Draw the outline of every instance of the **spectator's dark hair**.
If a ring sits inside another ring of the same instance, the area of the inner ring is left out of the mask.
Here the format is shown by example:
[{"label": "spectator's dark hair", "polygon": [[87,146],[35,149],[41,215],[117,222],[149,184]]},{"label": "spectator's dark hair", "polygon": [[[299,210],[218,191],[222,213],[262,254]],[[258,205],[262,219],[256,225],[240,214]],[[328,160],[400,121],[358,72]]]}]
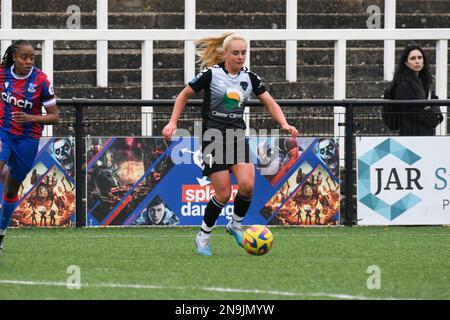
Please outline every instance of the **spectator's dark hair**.
[{"label": "spectator's dark hair", "polygon": [[392,84],[393,85],[398,84],[402,78],[409,78],[414,76],[414,71],[409,68],[406,64],[409,55],[411,51],[415,50],[419,50],[423,57],[423,69],[419,72],[418,76],[422,81],[424,87],[427,92],[430,89],[432,84],[433,78],[431,74],[429,65],[428,60],[423,50],[420,46],[413,44],[409,44],[403,51],[398,62],[397,70],[396,70]]},{"label": "spectator's dark hair", "polygon": [[163,203],[162,199],[158,196],[157,196],[149,203],[149,207],[153,207],[158,205],[162,203]]},{"label": "spectator's dark hair", "polygon": [[7,68],[13,65],[14,63],[13,57],[14,55],[20,47],[24,45],[28,45],[32,46],[32,45],[29,41],[25,40],[16,40],[7,48],[2,58],[0,65],[1,68]]}]

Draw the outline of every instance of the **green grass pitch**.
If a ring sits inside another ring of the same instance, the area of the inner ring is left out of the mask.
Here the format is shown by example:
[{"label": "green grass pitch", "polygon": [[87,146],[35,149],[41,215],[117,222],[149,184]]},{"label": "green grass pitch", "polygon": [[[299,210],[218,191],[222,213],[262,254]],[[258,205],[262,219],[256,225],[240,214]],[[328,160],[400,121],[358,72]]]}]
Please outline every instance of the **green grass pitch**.
[{"label": "green grass pitch", "polygon": [[[228,235],[223,227],[217,227],[212,234],[213,257],[201,257],[197,255],[194,240],[198,228],[183,227],[169,228],[87,228],[65,229],[9,229],[5,241],[5,250],[0,259],[0,299],[221,299],[225,300],[260,299],[450,299],[450,228],[439,226],[427,227],[341,227],[319,228],[271,228],[274,235],[274,246],[266,256],[251,256],[236,244],[234,238]],[[368,289],[368,284],[374,284],[373,278],[375,274],[371,266],[379,267],[379,288]],[[72,270],[79,270],[80,289],[69,289],[76,274]]]}]

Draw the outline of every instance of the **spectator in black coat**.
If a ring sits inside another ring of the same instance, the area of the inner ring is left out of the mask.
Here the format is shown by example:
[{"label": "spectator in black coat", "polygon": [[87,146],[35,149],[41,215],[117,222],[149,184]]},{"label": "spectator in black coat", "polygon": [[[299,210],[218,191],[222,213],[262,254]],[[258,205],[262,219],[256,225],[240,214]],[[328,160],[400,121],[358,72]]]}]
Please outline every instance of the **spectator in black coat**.
[{"label": "spectator in black coat", "polygon": [[[418,46],[411,45],[406,47],[400,57],[395,75],[391,87],[391,97],[395,100],[411,100],[438,99],[438,98],[431,89],[432,83],[432,76],[429,70],[429,65],[423,49]],[[443,117],[439,107],[435,106],[413,105],[406,104],[393,107],[399,112],[399,134],[402,136],[434,136],[436,127],[443,121]]]}]

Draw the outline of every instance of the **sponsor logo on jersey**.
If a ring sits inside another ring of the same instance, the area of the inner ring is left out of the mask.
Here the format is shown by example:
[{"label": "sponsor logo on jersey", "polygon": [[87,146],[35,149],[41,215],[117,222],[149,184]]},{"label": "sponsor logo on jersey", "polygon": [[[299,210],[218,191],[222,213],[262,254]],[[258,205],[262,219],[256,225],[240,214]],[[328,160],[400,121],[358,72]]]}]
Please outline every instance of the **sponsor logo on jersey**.
[{"label": "sponsor logo on jersey", "polygon": [[243,115],[238,113],[224,113],[216,111],[213,110],[212,113],[213,116],[225,118],[235,119],[239,119],[243,118]]},{"label": "sponsor logo on jersey", "polygon": [[233,110],[239,108],[241,105],[242,97],[242,93],[238,90],[234,88],[228,88],[223,98],[224,107],[228,110]]},{"label": "sponsor logo on jersey", "polygon": [[30,109],[33,107],[33,103],[27,100],[19,99],[18,99],[14,96],[13,96],[11,92],[2,92],[1,96],[2,100],[11,105],[20,107],[21,108],[26,109]]}]

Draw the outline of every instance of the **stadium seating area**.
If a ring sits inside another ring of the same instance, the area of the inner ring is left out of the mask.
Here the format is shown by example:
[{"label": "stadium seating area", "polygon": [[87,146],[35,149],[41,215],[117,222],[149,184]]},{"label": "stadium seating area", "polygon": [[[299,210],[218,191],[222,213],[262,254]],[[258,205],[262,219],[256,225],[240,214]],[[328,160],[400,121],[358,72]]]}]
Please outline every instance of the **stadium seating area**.
[{"label": "stadium seating area", "polygon": [[[96,87],[96,57],[95,42],[67,41],[55,41],[54,62],[54,81],[59,98],[79,97],[94,98],[141,98],[141,45],[137,42],[109,42],[109,81],[107,89]],[[251,41],[251,68],[262,76],[274,97],[288,99],[333,98],[333,71],[334,49],[333,42],[298,42],[298,82],[289,84],[285,79],[285,41]],[[212,28],[242,28],[261,29],[286,27],[286,0],[202,0],[196,2],[196,29]],[[162,29],[184,29],[184,0],[163,1],[155,0],[109,0],[109,29]],[[366,28],[367,6],[380,5],[382,15],[384,10],[384,0],[328,0],[324,1],[298,0],[298,28]],[[383,41],[370,42],[356,41],[347,43],[347,98],[379,98],[382,92],[383,82]],[[81,10],[81,29],[96,28],[96,2],[91,0],[51,0],[47,1],[13,1],[13,28],[67,28],[66,23],[70,15],[66,10],[71,5],[78,5]],[[154,43],[154,99],[169,99],[174,97],[184,85],[183,70],[183,41],[165,41]],[[397,0],[397,28],[450,28],[449,10],[450,0],[423,1],[419,0]],[[420,41],[427,49],[434,65],[435,41]],[[396,49],[400,50],[406,43],[398,40]]]}]

